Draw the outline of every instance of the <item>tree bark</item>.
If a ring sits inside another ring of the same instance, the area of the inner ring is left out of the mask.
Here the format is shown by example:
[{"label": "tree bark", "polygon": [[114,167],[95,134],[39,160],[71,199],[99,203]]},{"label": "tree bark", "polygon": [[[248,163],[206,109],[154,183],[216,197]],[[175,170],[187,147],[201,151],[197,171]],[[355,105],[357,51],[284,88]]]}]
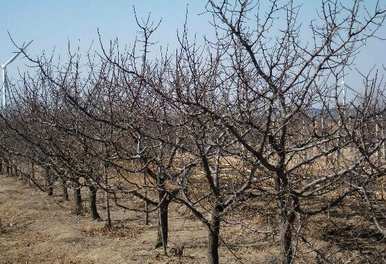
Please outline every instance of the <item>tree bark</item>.
[{"label": "tree bark", "polygon": [[11,171],[9,162],[7,159],[6,163],[5,167],[6,165],[6,172],[7,176],[11,176],[10,169]]},{"label": "tree bark", "polygon": [[107,214],[106,225],[108,228],[112,228],[111,212],[110,203],[110,199],[109,192],[107,191],[105,192],[106,198],[106,210]]},{"label": "tree bark", "polygon": [[100,220],[101,218],[99,214],[98,215],[97,204],[97,189],[94,185],[90,185],[89,187],[89,191],[90,207],[91,215],[93,220]]},{"label": "tree bark", "polygon": [[162,172],[158,172],[157,177],[157,183],[159,203],[159,207],[158,211],[159,219],[158,238],[157,239],[156,248],[163,246],[164,254],[167,255],[168,233],[168,209],[170,201],[170,200],[166,191],[165,190],[165,180],[164,175]]},{"label": "tree bark", "polygon": [[111,211],[110,204],[109,187],[109,180],[107,172],[107,164],[105,163],[103,163],[103,172],[105,179],[105,184],[106,188],[105,195],[106,210],[107,216],[106,223],[106,227],[110,229],[112,228]]},{"label": "tree bark", "polygon": [[11,167],[11,175],[14,177],[16,177],[15,170],[15,166],[13,161],[12,160]]},{"label": "tree bark", "polygon": [[281,219],[280,228],[280,236],[281,258],[281,263],[286,264],[291,264],[293,261],[293,247],[292,242],[293,238],[292,236],[294,228],[294,217],[290,215],[290,216]]},{"label": "tree bark", "polygon": [[75,214],[77,215],[81,215],[83,212],[82,200],[81,193],[81,189],[78,183],[77,183],[74,190],[74,194],[75,208]]},{"label": "tree bark", "polygon": [[296,218],[295,209],[298,205],[298,199],[291,194],[290,187],[287,176],[282,170],[277,173],[276,184],[276,189],[279,194],[277,200],[280,219],[279,221],[280,223],[280,263],[285,264],[289,264],[293,263],[294,254],[293,249],[293,235],[295,220]]},{"label": "tree bark", "polygon": [[33,161],[31,163],[31,173],[27,179],[26,179],[28,182],[30,186],[34,185],[32,183],[32,179],[35,179],[35,165]]},{"label": "tree bark", "polygon": [[222,210],[220,206],[216,205],[212,210],[212,213],[210,222],[210,226],[208,232],[208,263],[211,264],[218,264],[219,262],[219,255],[218,251],[219,245],[220,225],[221,221],[221,214]]},{"label": "tree bark", "polygon": [[15,175],[18,179],[19,175],[19,170],[17,166],[15,164]]},{"label": "tree bark", "polygon": [[63,200],[67,201],[69,200],[68,189],[66,184],[66,180],[63,178],[61,178],[62,186],[62,192]]},{"label": "tree bark", "polygon": [[[148,225],[149,223],[149,215],[148,208],[149,210],[148,202],[149,201],[145,200],[145,225]],[[144,195],[146,199],[148,195],[147,194],[147,184],[146,173],[145,171],[143,175],[144,177],[144,182],[145,193]]]},{"label": "tree bark", "polygon": [[157,239],[156,248],[157,248],[162,246],[164,250],[164,253],[167,254],[168,234],[168,209],[170,201],[168,197],[165,197],[166,193],[166,192],[161,190],[160,192],[159,190],[159,199],[160,203],[158,213],[159,211],[159,216],[158,235]]},{"label": "tree bark", "polygon": [[50,172],[50,168],[48,166],[46,169],[46,176],[47,188],[47,192],[49,196],[52,196],[53,194],[53,178]]}]

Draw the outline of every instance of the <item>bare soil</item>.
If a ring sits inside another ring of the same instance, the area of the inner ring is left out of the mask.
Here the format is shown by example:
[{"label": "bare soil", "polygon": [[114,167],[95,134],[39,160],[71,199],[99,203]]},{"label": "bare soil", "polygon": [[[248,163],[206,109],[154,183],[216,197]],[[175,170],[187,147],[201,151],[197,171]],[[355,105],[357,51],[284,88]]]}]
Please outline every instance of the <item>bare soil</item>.
[{"label": "bare soil", "polygon": [[[145,226],[143,212],[128,211],[112,206],[113,230],[106,229],[104,221],[92,221],[88,212],[81,216],[73,215],[73,201],[62,201],[59,188],[55,189],[55,195],[51,197],[24,182],[12,177],[0,176],[0,264],[12,264],[21,263],[25,264],[44,263],[56,264],[123,263],[206,263],[206,251],[207,231],[204,226],[187,211],[173,204],[170,210],[170,239],[168,255],[164,255],[163,251],[154,247],[157,234],[157,228],[155,212],[150,215],[150,224]],[[308,240],[299,239],[297,251],[297,263],[386,263],[386,240],[363,216],[366,210],[363,206],[350,203],[330,211],[328,215],[320,215],[309,220],[303,232]],[[261,204],[261,199],[240,206],[232,217],[227,217],[222,227],[222,239],[227,243],[222,243],[220,249],[221,263],[277,263],[278,248],[277,233],[273,235],[272,225],[275,217],[269,214],[272,210]],[[382,225],[386,227],[386,212],[385,201],[380,201],[378,210]],[[99,214],[105,219],[104,197],[100,196],[98,200]],[[143,208],[143,202],[131,200],[126,202],[134,208]],[[184,246],[183,255],[178,257],[173,254],[173,249]],[[87,190],[83,194],[85,210],[87,208]],[[265,213],[260,209],[265,208]]]},{"label": "bare soil", "polygon": [[[206,263],[206,239],[207,233],[203,225],[187,214],[172,210],[170,220],[170,248],[185,245],[182,258],[169,253],[166,257],[161,250],[153,248],[157,233],[154,214],[150,226],[143,225],[143,216],[141,212],[135,213],[128,211],[116,210],[113,214],[114,230],[106,230],[103,222],[91,221],[89,215],[79,216],[72,214],[72,202],[62,201],[60,196],[50,197],[38,190],[15,178],[0,176],[0,264],[29,263],[69,263],[186,263]],[[232,229],[227,232],[226,239],[232,242],[229,246],[233,252],[243,256],[244,263],[265,263],[276,250],[267,248],[266,243],[255,241],[241,241],[237,238],[242,236],[246,233],[241,226],[232,225]],[[226,246],[220,248],[221,259],[223,263],[239,263]],[[103,206],[99,205],[102,218],[104,218]],[[224,231],[228,229],[225,224]]]}]

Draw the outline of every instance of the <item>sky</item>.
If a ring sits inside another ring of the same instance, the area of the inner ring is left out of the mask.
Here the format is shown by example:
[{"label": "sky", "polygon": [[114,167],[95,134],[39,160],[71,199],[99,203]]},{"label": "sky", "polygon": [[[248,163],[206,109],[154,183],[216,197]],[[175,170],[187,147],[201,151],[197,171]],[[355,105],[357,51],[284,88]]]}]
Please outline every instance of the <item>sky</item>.
[{"label": "sky", "polygon": [[[176,44],[176,35],[177,29],[182,29],[184,23],[186,7],[189,9],[189,26],[191,33],[195,33],[199,38],[212,33],[209,23],[210,17],[202,13],[205,9],[206,0],[75,0],[0,0],[0,64],[7,60],[15,49],[9,39],[7,30],[19,44],[24,41],[35,40],[27,51],[33,55],[38,55],[44,50],[49,52],[55,49],[56,54],[64,54],[69,41],[74,46],[79,45],[82,52],[86,52],[93,42],[94,47],[98,47],[98,41],[97,29],[99,29],[104,40],[109,40],[117,37],[122,45],[132,43],[137,33],[132,9],[135,5],[138,16],[145,17],[150,12],[154,20],[162,19],[162,24],[153,39],[164,45],[168,44],[173,48]],[[365,70],[370,68],[373,64],[386,65],[386,42],[372,41],[360,57],[360,68]],[[315,15],[316,10],[320,5],[320,0],[297,0],[303,4],[300,19],[306,23]],[[9,68],[10,76],[15,76],[17,67],[23,67],[26,61],[19,57]],[[376,2],[375,0],[364,0],[370,6]],[[386,30],[382,30],[383,37],[386,37]],[[381,0],[381,3],[386,5],[386,0]],[[342,0],[348,2],[352,0]]]},{"label": "sky", "polygon": [[132,43],[137,33],[137,29],[133,15],[134,6],[139,17],[147,17],[149,11],[155,22],[162,18],[162,24],[153,39],[164,44],[171,44],[175,43],[177,29],[182,29],[185,17],[185,11],[188,5],[190,16],[189,22],[199,35],[209,32],[208,19],[199,14],[205,9],[205,1],[195,0],[117,0],[110,1],[104,0],[7,0],[0,0],[1,4],[0,13],[0,60],[5,60],[15,50],[6,32],[9,31],[15,40],[20,43],[24,41],[35,40],[28,50],[32,54],[38,54],[43,50],[50,51],[55,48],[56,53],[62,53],[66,50],[68,41],[74,46],[79,45],[83,51],[87,50],[94,41],[94,46],[98,46],[98,39],[97,30],[98,28],[104,40],[109,40],[117,37],[122,45]]}]

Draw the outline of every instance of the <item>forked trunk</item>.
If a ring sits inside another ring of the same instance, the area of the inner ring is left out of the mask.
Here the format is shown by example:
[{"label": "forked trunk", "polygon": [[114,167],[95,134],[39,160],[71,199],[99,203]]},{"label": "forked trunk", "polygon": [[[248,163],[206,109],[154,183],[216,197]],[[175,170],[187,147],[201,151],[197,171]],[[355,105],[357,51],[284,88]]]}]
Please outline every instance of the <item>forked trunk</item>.
[{"label": "forked trunk", "polygon": [[286,218],[288,219],[282,219],[282,221],[280,225],[280,239],[281,255],[280,259],[282,264],[289,264],[293,263],[293,256],[294,258],[293,251],[293,247],[292,243],[293,237],[292,237],[294,229],[294,217],[290,216]]}]

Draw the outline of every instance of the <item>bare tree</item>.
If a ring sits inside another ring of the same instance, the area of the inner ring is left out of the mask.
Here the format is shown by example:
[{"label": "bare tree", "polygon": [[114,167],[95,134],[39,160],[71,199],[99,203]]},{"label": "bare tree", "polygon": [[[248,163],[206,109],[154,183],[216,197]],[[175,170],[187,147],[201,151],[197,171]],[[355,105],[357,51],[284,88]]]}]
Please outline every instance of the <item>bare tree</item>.
[{"label": "bare tree", "polygon": [[[69,49],[67,61],[55,64],[53,58],[44,56],[33,58],[20,49],[37,70],[36,75],[22,75],[23,85],[15,91],[11,109],[0,113],[2,131],[0,157],[9,166],[19,160],[25,159],[48,171],[48,186],[41,183],[38,176],[29,177],[37,186],[52,193],[55,179],[62,183],[64,199],[68,199],[67,186],[74,191],[75,212],[82,214],[82,188],[89,188],[91,217],[98,220],[97,191],[106,192],[107,226],[112,227],[110,200],[121,209],[144,212],[147,224],[150,212],[157,211],[158,243],[167,254],[169,230],[169,209],[172,202],[186,207],[206,226],[208,233],[208,264],[220,263],[219,248],[221,243],[239,259],[221,236],[222,223],[239,205],[257,197],[274,204],[276,219],[272,222],[279,235],[280,263],[292,263],[299,257],[300,243],[311,245],[304,231],[310,218],[340,205],[348,198],[357,200],[357,193],[369,209],[366,215],[384,235],[384,228],[378,221],[371,190],[378,179],[384,176],[384,162],[379,155],[386,141],[380,130],[384,125],[384,83],[377,73],[362,76],[364,92],[347,96],[341,83],[366,41],[377,37],[377,31],[384,22],[386,11],[377,3],[371,11],[359,0],[347,4],[337,0],[322,0],[316,19],[310,22],[308,30],[302,27],[298,17],[302,9],[292,1],[273,0],[263,3],[250,0],[221,1],[209,0],[205,9],[212,19],[215,38],[201,43],[190,37],[187,24],[177,38],[179,46],[174,53],[162,51],[151,60],[149,54],[153,45],[151,38],[159,25],[148,17],[142,21],[135,15],[140,36],[130,49],[121,50],[117,41],[104,46],[100,33],[100,53],[86,56],[86,70],[80,70],[82,62],[80,54]],[[128,204],[134,199],[142,199],[143,208],[136,208]],[[302,36],[307,33],[312,37],[306,42]],[[318,258],[322,254],[315,248]]]}]

